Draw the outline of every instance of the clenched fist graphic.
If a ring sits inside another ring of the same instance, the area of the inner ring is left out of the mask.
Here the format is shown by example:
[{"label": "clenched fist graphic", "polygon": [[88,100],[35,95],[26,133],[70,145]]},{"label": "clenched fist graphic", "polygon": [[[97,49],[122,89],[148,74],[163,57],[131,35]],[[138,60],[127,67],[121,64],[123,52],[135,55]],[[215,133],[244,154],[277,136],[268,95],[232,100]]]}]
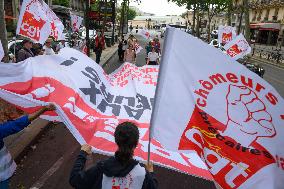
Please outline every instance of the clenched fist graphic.
[{"label": "clenched fist graphic", "polygon": [[229,89],[226,97],[227,101],[227,118],[228,116],[227,127],[223,134],[224,136],[228,136],[232,138],[240,143],[244,146],[248,147],[259,137],[271,137],[275,136],[276,132],[273,124],[271,115],[267,112],[265,104],[259,99],[256,93],[249,88],[245,86],[229,85]]}]

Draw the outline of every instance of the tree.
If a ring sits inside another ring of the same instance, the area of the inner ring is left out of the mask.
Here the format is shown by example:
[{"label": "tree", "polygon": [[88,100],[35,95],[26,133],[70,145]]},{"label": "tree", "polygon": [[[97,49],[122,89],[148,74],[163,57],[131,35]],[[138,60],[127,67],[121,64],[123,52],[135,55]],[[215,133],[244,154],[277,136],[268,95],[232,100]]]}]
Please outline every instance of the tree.
[{"label": "tree", "polygon": [[128,17],[127,15],[128,20],[133,20],[137,15],[136,11],[134,9],[130,8],[129,7],[128,13]]},{"label": "tree", "polygon": [[0,40],[1,40],[5,55],[8,54],[8,46],[7,33],[5,19],[4,1],[5,0],[0,0],[0,30],[3,32],[0,32]]},{"label": "tree", "polygon": [[250,42],[250,31],[249,16],[249,7],[248,0],[244,0],[244,4],[243,2],[244,7],[245,21],[245,37],[248,42]]},{"label": "tree", "polygon": [[52,4],[57,5],[68,7],[69,7],[70,3],[70,0],[53,0],[52,3]]}]

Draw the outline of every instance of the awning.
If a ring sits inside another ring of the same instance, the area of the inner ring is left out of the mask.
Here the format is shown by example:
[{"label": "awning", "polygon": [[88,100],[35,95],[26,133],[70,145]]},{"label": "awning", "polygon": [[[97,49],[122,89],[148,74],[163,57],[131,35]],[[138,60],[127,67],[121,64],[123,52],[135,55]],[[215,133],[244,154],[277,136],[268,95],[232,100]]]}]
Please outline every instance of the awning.
[{"label": "awning", "polygon": [[254,24],[250,24],[250,28],[253,29],[265,30],[274,31],[279,31],[281,27],[280,23],[256,23]]}]

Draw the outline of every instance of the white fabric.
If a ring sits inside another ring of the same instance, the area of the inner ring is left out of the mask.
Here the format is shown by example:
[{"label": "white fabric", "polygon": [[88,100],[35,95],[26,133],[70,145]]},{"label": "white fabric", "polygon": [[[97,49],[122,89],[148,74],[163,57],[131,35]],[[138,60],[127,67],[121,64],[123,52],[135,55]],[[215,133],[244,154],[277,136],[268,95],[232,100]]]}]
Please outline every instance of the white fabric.
[{"label": "white fabric", "polygon": [[234,39],[236,38],[236,29],[235,27],[227,26],[221,26],[223,25],[219,26],[218,33],[218,43],[223,44],[223,45],[228,43]]},{"label": "white fabric", "polygon": [[71,21],[72,30],[75,32],[80,30],[79,29],[82,23],[83,19],[83,18],[76,15],[72,13],[70,13]]},{"label": "white fabric", "polygon": [[53,49],[49,47],[45,46],[43,46],[43,48],[45,51],[44,50],[44,55],[54,55],[55,53]]},{"label": "white fabric", "polygon": [[48,15],[46,13],[46,9],[44,5],[38,0],[24,0],[22,4],[18,22],[17,27],[16,34],[24,36],[29,38],[36,42],[43,44],[49,36],[51,32],[51,26],[50,24]]},{"label": "white fabric", "polygon": [[157,60],[159,57],[158,53],[154,52],[149,52],[148,55],[149,61],[157,61]]},{"label": "white fabric", "polygon": [[6,147],[4,146],[0,151],[0,182],[8,179],[12,176],[16,169],[16,165]]},{"label": "white fabric", "polygon": [[251,53],[251,48],[249,44],[246,40],[242,34],[239,35],[239,36],[225,45],[224,48],[225,52],[231,57],[235,60],[242,58],[247,55]]},{"label": "white fabric", "polygon": [[102,189],[109,189],[117,187],[117,188],[122,189],[140,189],[142,188],[146,173],[145,168],[140,166],[140,164],[138,164],[132,169],[126,177],[108,177],[105,175],[103,175],[102,185]]},{"label": "white fabric", "polygon": [[1,40],[0,41],[0,62],[2,60],[5,54],[4,51]]},{"label": "white fabric", "polygon": [[[105,73],[103,69],[91,59],[77,50],[69,48],[62,48],[59,54],[50,56],[44,55],[30,58],[16,64],[10,64],[0,63],[0,97],[9,102],[18,106],[27,113],[32,113],[35,109],[52,102],[57,106],[56,112],[47,112],[43,115],[45,119],[54,119],[58,120],[58,115],[81,145],[87,143],[92,146],[94,152],[110,155],[114,154],[116,147],[113,135],[117,124],[127,121],[133,121],[137,124],[140,134],[139,144],[135,152],[135,158],[139,160],[147,160],[148,131],[153,104],[154,93],[156,88],[159,66],[148,66],[138,67],[129,63],[125,63],[113,73],[109,75]],[[154,140],[151,144],[151,160],[157,164],[161,165],[190,174],[196,175],[211,180],[212,178],[205,165],[197,155],[193,154],[183,154],[164,150],[158,142]]]},{"label": "white fabric", "polygon": [[284,126],[284,100],[271,85],[260,77],[218,50],[183,32],[170,28],[167,33],[159,76],[159,80],[151,123],[153,138],[161,142],[162,146],[169,150],[196,153],[203,159],[214,178],[222,188],[248,188],[261,189],[265,188],[282,189],[284,185],[284,172],[279,163],[283,163],[284,151]]}]

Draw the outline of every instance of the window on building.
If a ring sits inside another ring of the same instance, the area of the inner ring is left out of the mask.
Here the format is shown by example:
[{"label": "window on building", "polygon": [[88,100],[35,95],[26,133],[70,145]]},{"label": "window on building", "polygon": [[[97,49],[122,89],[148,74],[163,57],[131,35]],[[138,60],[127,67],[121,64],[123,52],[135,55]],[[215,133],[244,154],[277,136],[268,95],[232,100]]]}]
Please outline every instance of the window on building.
[{"label": "window on building", "polygon": [[257,20],[260,21],[261,19],[262,11],[261,9],[258,15]]},{"label": "window on building", "polygon": [[270,9],[267,9],[266,12],[266,14],[264,18],[264,21],[268,21]]},{"label": "window on building", "polygon": [[278,16],[279,8],[276,8],[274,14],[273,19],[275,22],[278,18]]},{"label": "window on building", "polygon": [[257,13],[257,11],[255,11],[253,16],[252,21],[256,21]]}]

